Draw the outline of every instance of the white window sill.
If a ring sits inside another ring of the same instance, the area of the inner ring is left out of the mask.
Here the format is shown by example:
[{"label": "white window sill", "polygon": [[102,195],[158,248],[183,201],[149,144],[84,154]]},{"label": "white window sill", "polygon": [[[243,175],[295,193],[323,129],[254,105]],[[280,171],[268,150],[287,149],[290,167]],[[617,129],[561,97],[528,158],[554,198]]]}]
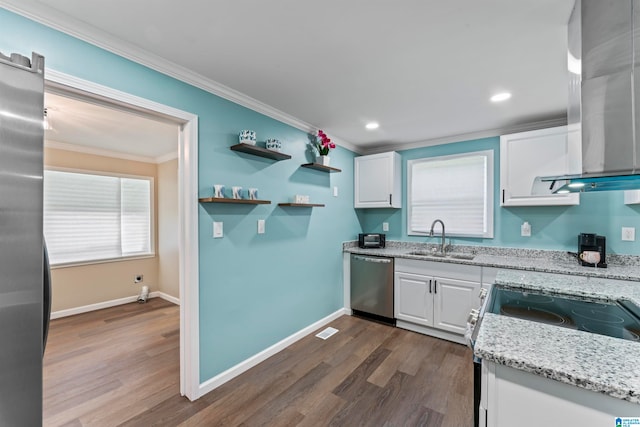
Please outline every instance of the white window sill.
[{"label": "white window sill", "polygon": [[153,258],[156,256],[155,252],[143,255],[132,256],[95,260],[90,260],[84,261],[63,263],[53,264],[49,268],[53,270],[56,269],[84,266],[90,265],[110,263],[128,261],[146,259]]}]

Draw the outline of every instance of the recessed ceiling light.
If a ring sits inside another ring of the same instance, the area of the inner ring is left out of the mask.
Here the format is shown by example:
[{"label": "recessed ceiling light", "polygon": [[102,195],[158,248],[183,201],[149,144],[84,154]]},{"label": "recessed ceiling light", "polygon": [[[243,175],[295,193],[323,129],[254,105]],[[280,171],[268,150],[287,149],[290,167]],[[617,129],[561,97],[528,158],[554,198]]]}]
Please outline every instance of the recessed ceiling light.
[{"label": "recessed ceiling light", "polygon": [[377,129],[379,127],[379,123],[375,122],[370,122],[365,125],[366,129],[371,130]]},{"label": "recessed ceiling light", "polygon": [[503,92],[494,95],[489,99],[493,102],[499,102],[504,101],[512,97],[511,93],[507,92]]}]

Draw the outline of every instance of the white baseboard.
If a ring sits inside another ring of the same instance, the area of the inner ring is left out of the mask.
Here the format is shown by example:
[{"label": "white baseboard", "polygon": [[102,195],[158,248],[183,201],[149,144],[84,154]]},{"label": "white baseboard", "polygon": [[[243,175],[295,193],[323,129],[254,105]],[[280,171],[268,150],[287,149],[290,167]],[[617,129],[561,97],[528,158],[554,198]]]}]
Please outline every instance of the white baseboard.
[{"label": "white baseboard", "polygon": [[160,291],[154,291],[149,294],[150,298],[153,298],[158,297],[165,300],[170,302],[176,305],[180,305],[180,301],[179,299],[175,297]]},{"label": "white baseboard", "polygon": [[78,307],[56,311],[51,313],[51,320],[55,319],[74,315],[88,312],[121,305],[126,304],[137,301],[138,295],[118,299],[106,301],[102,302]]},{"label": "white baseboard", "polygon": [[347,314],[346,309],[342,308],[326,317],[308,326],[249,358],[214,377],[200,384],[197,398],[201,397],[218,387],[279,352],[318,329],[343,315]]},{"label": "white baseboard", "polygon": [[[137,301],[138,295],[126,297],[102,302],[78,307],[56,311],[51,313],[50,319],[52,320],[60,318],[74,315],[98,310],[125,304]],[[178,305],[180,305],[179,299],[165,293],[158,291],[149,293],[149,298],[153,298],[158,297]]]}]

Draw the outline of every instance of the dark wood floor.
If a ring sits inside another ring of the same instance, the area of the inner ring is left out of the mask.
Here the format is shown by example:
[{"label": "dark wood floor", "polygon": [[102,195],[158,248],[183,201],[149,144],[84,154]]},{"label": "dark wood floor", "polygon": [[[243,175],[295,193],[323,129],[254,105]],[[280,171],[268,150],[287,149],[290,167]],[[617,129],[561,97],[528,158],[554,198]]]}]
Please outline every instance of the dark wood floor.
[{"label": "dark wood floor", "polygon": [[195,402],[179,396],[178,307],[159,299],[154,299],[143,305],[131,304],[53,321],[45,359],[44,406],[44,426],[399,426],[472,427],[472,364],[470,350],[460,345],[345,315],[331,323],[340,332],[325,341],[310,335]]}]

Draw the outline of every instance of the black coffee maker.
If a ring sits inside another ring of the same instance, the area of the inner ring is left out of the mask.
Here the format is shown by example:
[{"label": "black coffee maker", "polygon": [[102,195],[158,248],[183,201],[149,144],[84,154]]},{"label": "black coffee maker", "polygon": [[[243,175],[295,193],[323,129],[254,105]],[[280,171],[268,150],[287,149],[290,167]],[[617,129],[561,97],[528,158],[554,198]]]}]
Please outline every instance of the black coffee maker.
[{"label": "black coffee maker", "polygon": [[[601,268],[607,268],[606,259],[606,238],[607,237],[589,233],[581,233],[578,237],[578,259],[581,265],[585,266]],[[593,261],[593,252],[599,253],[599,260],[597,263]]]}]

